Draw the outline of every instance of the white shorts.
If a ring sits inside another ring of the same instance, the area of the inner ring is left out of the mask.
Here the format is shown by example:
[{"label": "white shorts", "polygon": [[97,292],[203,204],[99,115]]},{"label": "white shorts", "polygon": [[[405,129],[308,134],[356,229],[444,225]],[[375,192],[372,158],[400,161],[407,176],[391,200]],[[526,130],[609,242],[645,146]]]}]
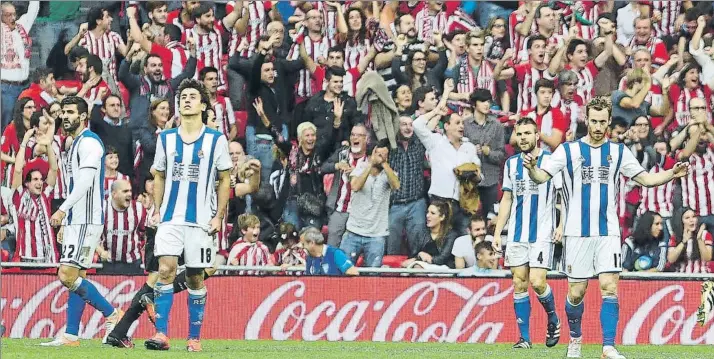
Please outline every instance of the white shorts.
[{"label": "white shorts", "polygon": [[527,242],[509,242],[506,244],[505,259],[505,265],[509,267],[517,267],[527,265],[531,268],[535,268],[552,269],[553,265],[554,247],[554,243],[549,241],[537,241],[533,243]]},{"label": "white shorts", "polygon": [[63,239],[60,263],[66,265],[83,269],[89,268],[93,261],[95,250],[100,241],[104,227],[103,225],[90,224],[76,225],[65,225],[63,231]]},{"label": "white shorts", "polygon": [[571,282],[584,281],[602,273],[620,273],[622,269],[621,238],[615,236],[583,237],[569,237],[564,237],[564,246],[563,250],[564,266],[565,273]]},{"label": "white shorts", "polygon": [[211,268],[216,257],[216,245],[214,240],[214,236],[209,235],[203,228],[194,226],[180,225],[165,223],[158,226],[155,238],[154,253],[155,257],[166,256],[179,256],[183,253],[186,267],[191,268]]}]

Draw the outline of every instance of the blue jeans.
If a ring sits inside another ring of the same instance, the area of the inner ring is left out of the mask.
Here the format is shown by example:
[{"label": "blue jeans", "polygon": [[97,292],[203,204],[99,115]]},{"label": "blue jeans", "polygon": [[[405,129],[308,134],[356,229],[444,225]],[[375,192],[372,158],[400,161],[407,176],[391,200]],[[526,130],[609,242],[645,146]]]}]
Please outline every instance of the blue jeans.
[{"label": "blue jeans", "polygon": [[478,24],[482,29],[486,29],[491,18],[496,17],[501,17],[506,20],[506,24],[512,11],[511,9],[506,9],[494,2],[487,2],[479,2],[475,12],[476,12],[478,20]]},{"label": "blue jeans", "polygon": [[346,253],[355,264],[361,252],[364,252],[365,258],[365,266],[370,267],[381,267],[384,251],[386,237],[366,237],[347,231],[345,236],[341,242],[340,249]]},{"label": "blue jeans", "polygon": [[75,36],[78,30],[78,23],[73,21],[50,21],[48,22],[36,22],[33,26],[30,33],[34,41],[36,41],[39,48],[40,64],[36,64],[32,67],[44,66],[51,50],[59,40],[59,35],[63,29],[67,29],[66,37],[68,41],[74,36]]},{"label": "blue jeans", "polygon": [[[260,161],[261,165],[261,183],[268,183],[269,178],[272,171],[272,166],[275,159],[272,152],[274,141],[270,140],[271,141],[261,140],[256,137],[255,126],[246,126],[246,147],[247,154],[254,157]],[[287,125],[282,125],[282,134],[284,138],[288,139],[288,132]]]},{"label": "blue jeans", "polygon": [[[291,223],[295,226],[298,231],[305,227],[314,227],[321,231],[323,224],[323,218],[303,215],[298,214],[298,208],[296,199],[289,199],[285,204],[283,212],[282,219],[284,222]],[[290,185],[286,183],[285,185]]]},{"label": "blue jeans", "polygon": [[21,92],[24,90],[25,86],[7,84],[3,83],[0,86],[1,98],[0,96],[1,104],[0,104],[2,120],[1,121],[3,129],[11,122],[13,114],[14,107],[16,103]]},{"label": "blue jeans", "polygon": [[417,248],[413,248],[421,244],[418,236],[426,227],[426,221],[425,217],[427,208],[426,201],[424,198],[404,204],[392,204],[389,211],[389,235],[386,247],[386,255],[393,255],[406,254],[401,247],[402,240],[404,232],[406,232],[408,246],[410,251]]}]

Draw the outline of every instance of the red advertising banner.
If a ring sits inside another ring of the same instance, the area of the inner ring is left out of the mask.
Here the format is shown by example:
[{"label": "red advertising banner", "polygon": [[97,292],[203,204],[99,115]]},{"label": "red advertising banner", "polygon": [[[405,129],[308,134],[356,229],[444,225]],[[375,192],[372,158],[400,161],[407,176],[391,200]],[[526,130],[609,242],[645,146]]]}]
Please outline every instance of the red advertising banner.
[{"label": "red advertising banner", "polygon": [[[355,341],[515,342],[519,337],[512,304],[512,287],[510,279],[466,278],[366,277],[350,278],[307,277],[215,277],[207,281],[208,299],[202,337],[208,339],[336,340]],[[714,344],[714,325],[709,321],[703,328],[696,325],[696,310],[699,303],[700,282],[690,281],[646,281],[624,280],[620,282],[620,317],[617,342],[625,344]],[[52,275],[3,274],[2,279],[2,318],[6,331],[5,335],[14,338],[34,338],[51,337],[64,330],[67,292]],[[127,308],[135,292],[144,284],[144,277],[92,276],[91,280],[114,305]],[[592,281],[586,298],[583,322],[584,342],[598,344],[601,340],[599,314],[601,301],[597,282]],[[170,337],[186,337],[188,327],[186,293],[181,293],[175,298],[170,320]],[[103,335],[101,314],[88,306],[82,321],[80,336],[85,338]],[[546,315],[532,292],[531,338],[539,343],[544,340]],[[563,327],[563,341],[567,342],[567,322],[563,308],[568,282],[560,279],[550,281]],[[153,327],[143,318],[132,329],[131,336],[143,338],[153,335]]]}]

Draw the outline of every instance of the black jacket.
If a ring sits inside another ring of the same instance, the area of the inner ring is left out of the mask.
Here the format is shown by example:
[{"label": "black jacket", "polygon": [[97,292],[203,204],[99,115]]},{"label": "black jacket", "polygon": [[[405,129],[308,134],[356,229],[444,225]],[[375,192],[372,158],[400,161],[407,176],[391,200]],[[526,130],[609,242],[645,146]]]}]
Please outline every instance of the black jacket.
[{"label": "black jacket", "polygon": [[455,268],[455,258],[452,251],[456,239],[460,236],[456,231],[452,230],[447,233],[445,237],[441,248],[438,247],[436,242],[432,239],[430,231],[425,228],[420,234],[419,239],[414,243],[421,243],[415,248],[411,249],[410,258],[418,258],[418,252],[424,252],[432,256],[432,264],[439,265],[445,265],[451,268]]},{"label": "black jacket", "polygon": [[324,100],[325,91],[321,91],[307,101],[301,122],[311,122],[316,126],[317,130],[316,136],[317,140],[316,147],[318,155],[322,158],[328,158],[335,150],[341,146],[341,142],[349,139],[351,129],[355,124],[363,122],[363,118],[357,110],[355,99],[343,92],[340,97],[343,102],[344,108],[341,123],[338,128],[334,128],[334,102],[328,102]]},{"label": "black jacket", "polygon": [[130,177],[133,177],[134,147],[134,141],[129,123],[129,119],[125,118],[119,126],[114,126],[106,122],[103,114],[99,107],[95,106],[90,117],[90,126],[92,131],[97,134],[102,141],[106,149],[110,146],[116,148],[119,159],[119,164],[118,171]]}]

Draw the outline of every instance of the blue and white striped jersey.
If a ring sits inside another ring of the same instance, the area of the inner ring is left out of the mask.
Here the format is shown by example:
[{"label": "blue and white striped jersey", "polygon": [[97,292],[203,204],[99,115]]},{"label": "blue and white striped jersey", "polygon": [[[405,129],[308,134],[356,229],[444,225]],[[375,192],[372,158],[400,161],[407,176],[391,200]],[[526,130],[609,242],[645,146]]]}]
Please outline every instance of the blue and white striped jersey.
[{"label": "blue and white striped jersey", "polygon": [[[527,168],[524,167],[522,154],[518,154],[507,159],[504,166],[503,185],[503,191],[510,191],[512,195],[512,202],[510,210],[510,217],[508,223],[508,242],[521,242],[552,241],[553,233],[556,225],[555,212],[556,190],[561,188],[562,184],[561,176],[556,176],[550,180],[539,185],[530,179]],[[550,152],[542,150],[539,154],[537,162],[539,166],[551,156]]]},{"label": "blue and white striped jersey", "polygon": [[221,133],[203,126],[201,135],[193,143],[185,143],[180,136],[181,128],[167,130],[160,133],[158,138],[153,168],[165,174],[164,194],[160,209],[161,223],[167,223],[203,227],[207,228],[214,212],[211,203],[216,193],[215,185],[218,172],[231,169],[232,165],[229,154],[227,140]]},{"label": "blue and white striped jersey", "polygon": [[563,171],[563,193],[567,214],[564,232],[565,236],[591,237],[598,236],[621,236],[618,218],[616,211],[616,199],[619,186],[620,174],[628,178],[633,178],[645,171],[630,150],[622,144],[608,141],[598,147],[593,147],[581,140],[561,144],[548,159],[538,166],[553,176]]},{"label": "blue and white striped jersey", "polygon": [[104,225],[104,175],[105,169],[104,164],[105,150],[101,139],[93,132],[85,128],[73,141],[69,153],[69,158],[70,164],[68,167],[69,188],[68,197],[72,194],[76,186],[76,180],[82,168],[94,168],[96,171],[88,191],[69,209],[63,222],[66,225],[82,225],[87,224]]}]

